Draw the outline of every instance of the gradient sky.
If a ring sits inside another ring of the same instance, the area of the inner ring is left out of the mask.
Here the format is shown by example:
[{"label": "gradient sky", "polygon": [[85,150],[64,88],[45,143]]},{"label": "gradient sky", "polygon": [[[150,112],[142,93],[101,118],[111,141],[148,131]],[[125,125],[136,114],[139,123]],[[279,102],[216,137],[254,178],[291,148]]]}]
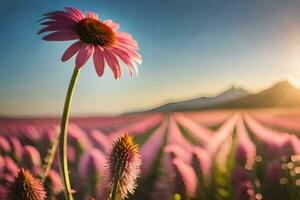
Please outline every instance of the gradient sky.
[{"label": "gradient sky", "polygon": [[62,110],[65,94],[74,65],[74,59],[63,63],[59,60],[70,42],[50,42],[42,41],[36,33],[41,27],[36,23],[43,13],[61,9],[65,6],[77,7],[85,12],[89,10],[96,12],[102,20],[110,18],[121,24],[121,30],[131,33],[139,43],[144,63],[139,67],[140,75],[131,79],[125,68],[125,73],[121,80],[115,81],[108,67],[103,78],[98,78],[90,61],[81,72],[75,93],[72,111],[73,115],[104,114],[117,114],[133,110],[149,108],[171,100],[179,100],[204,95],[213,95],[227,88],[232,84],[240,86],[254,92],[269,86],[279,80],[287,78],[295,83],[300,83],[300,0],[163,0],[126,0],[53,1],[27,0],[0,0],[0,7],[1,28],[0,33],[0,56],[1,60],[0,69],[0,115],[59,115]]}]

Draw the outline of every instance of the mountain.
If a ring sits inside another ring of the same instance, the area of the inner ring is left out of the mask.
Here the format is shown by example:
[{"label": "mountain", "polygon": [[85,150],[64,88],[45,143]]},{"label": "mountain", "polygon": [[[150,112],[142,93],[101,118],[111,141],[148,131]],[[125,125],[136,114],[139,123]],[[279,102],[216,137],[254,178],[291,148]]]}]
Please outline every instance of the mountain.
[{"label": "mountain", "polygon": [[[216,96],[212,97],[203,97],[197,98],[190,100],[178,102],[172,102],[144,112],[163,112],[186,111],[216,109],[244,108],[252,108],[275,107],[293,107],[300,106],[300,90],[291,85],[289,82],[284,80],[277,83],[273,85],[273,86],[255,94],[251,94],[242,88],[232,87],[224,92]],[[140,113],[139,111],[134,113]]]},{"label": "mountain", "polygon": [[288,81],[280,81],[271,87],[256,94],[251,95],[243,97],[230,101],[227,102],[220,105],[216,106],[216,108],[251,108],[274,107],[291,107],[300,106],[300,90],[291,85]]},{"label": "mountain", "polygon": [[216,96],[212,97],[202,97],[190,100],[179,102],[172,102],[150,110],[145,112],[168,112],[179,111],[196,110],[203,109],[216,106],[234,100],[238,99],[242,97],[248,96],[251,94],[245,90],[241,88],[231,87],[231,88],[220,94]]}]

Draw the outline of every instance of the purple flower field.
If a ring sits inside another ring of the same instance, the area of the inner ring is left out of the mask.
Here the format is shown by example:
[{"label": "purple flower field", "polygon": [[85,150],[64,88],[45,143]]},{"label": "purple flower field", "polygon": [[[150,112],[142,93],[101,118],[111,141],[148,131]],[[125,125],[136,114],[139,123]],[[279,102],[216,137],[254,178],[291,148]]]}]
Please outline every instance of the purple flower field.
[{"label": "purple flower field", "polygon": [[[101,199],[101,192],[104,185],[103,177],[107,164],[105,158],[109,151],[113,142],[125,133],[132,135],[139,146],[142,161],[141,168],[141,175],[138,180],[138,186],[132,199],[166,200],[170,199],[194,199],[205,200],[232,199],[241,200],[252,199],[281,200],[286,199],[295,200],[300,199],[300,109],[253,109],[251,110],[220,110],[196,112],[142,114],[107,117],[76,118],[71,120],[68,132],[68,159],[70,167],[70,176],[74,198],[82,200],[91,198]],[[0,196],[5,195],[8,185],[17,174],[18,168],[22,167],[29,170],[37,177],[41,175],[47,154],[59,132],[59,119],[19,119],[1,118],[0,123]],[[63,199],[63,186],[59,173],[59,160],[56,154],[53,167],[46,178],[44,183],[47,193],[47,200]]]}]

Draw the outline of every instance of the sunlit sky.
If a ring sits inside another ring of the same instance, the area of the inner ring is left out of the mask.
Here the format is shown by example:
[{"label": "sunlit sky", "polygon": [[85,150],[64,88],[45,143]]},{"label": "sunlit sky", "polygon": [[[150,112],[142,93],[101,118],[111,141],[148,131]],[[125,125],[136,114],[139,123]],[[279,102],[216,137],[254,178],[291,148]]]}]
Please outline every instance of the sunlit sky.
[{"label": "sunlit sky", "polygon": [[50,42],[42,41],[41,36],[35,35],[40,28],[37,21],[44,13],[55,10],[60,10],[67,6],[77,7],[85,12],[90,10],[98,13],[101,19],[106,19],[110,18],[121,24],[121,30],[131,33],[139,43],[144,62],[139,68],[139,76],[130,79],[125,67],[123,77],[116,82],[107,67],[103,78],[98,78],[91,61],[86,65],[81,72],[75,93],[72,111],[72,115],[118,114],[130,111],[150,108],[169,101],[187,99],[204,95],[212,95],[222,91],[232,85],[240,86],[254,92],[267,87],[282,79],[289,79],[295,84],[300,84],[300,0],[294,0],[192,0],[151,0],[147,1],[137,0],[120,0],[116,1],[106,0],[73,1],[7,0],[0,0],[0,18],[1,22],[0,39],[0,56],[1,60],[0,69],[0,115],[20,116],[31,115],[59,115],[62,110],[65,94],[74,65],[74,59],[64,63],[59,60],[70,42]]}]

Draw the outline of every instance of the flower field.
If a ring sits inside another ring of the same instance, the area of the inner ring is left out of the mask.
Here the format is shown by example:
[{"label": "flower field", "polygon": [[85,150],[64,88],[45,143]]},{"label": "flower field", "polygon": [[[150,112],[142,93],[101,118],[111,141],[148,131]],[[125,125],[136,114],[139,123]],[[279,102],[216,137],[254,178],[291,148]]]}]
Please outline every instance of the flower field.
[{"label": "flower field", "polygon": [[[103,117],[75,118],[71,120],[68,132],[68,157],[70,168],[70,177],[75,199],[85,200],[90,198],[101,199],[101,188],[106,186],[101,181],[107,165],[105,157],[109,151],[113,142],[125,133],[132,135],[139,147],[142,160],[141,173],[135,193],[130,199],[162,200],[181,199],[217,200],[221,199],[252,200],[296,200],[300,198],[300,109],[251,109],[249,110],[219,110],[195,112],[186,112],[165,114],[161,113],[126,115],[114,117]],[[0,123],[0,196],[4,196],[9,182],[13,180],[20,166],[30,170],[35,176],[39,176],[44,168],[48,152],[59,133],[59,119],[15,119],[1,118]],[[44,184],[47,191],[47,200],[63,199],[63,186],[59,173],[59,162],[57,154],[52,168],[45,180]]]}]

